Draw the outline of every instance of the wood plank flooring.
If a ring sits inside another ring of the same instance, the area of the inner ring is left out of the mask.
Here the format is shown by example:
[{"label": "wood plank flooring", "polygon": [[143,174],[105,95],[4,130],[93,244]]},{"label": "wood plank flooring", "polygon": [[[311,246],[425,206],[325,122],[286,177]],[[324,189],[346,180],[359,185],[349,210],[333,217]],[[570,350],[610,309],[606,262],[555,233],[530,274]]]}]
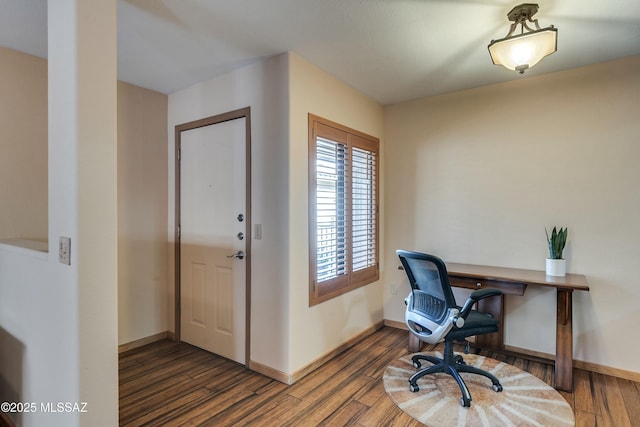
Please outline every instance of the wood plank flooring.
[{"label": "wood plank flooring", "polygon": [[[382,383],[383,370],[391,361],[407,353],[407,331],[385,327],[361,341],[290,387],[250,371],[242,366],[189,345],[165,340],[120,354],[120,426],[377,426],[421,426],[418,422],[401,411],[386,395]],[[577,369],[574,373],[575,393],[561,393],[574,409],[577,426],[631,427],[640,423],[640,383]],[[507,362],[540,378],[548,384],[553,383],[553,366],[510,356],[482,351],[483,355]]]}]

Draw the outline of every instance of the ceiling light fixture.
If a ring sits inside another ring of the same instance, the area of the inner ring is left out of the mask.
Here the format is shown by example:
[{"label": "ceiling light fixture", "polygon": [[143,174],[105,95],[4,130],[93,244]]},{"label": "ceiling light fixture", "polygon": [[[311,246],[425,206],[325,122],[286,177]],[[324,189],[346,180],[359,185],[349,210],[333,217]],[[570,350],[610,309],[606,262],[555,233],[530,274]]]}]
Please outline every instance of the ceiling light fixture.
[{"label": "ceiling light fixture", "polygon": [[[544,57],[553,53],[557,50],[557,29],[552,25],[543,29],[539,27],[537,19],[532,19],[539,9],[538,4],[525,3],[515,7],[506,15],[512,23],[508,33],[503,39],[492,40],[488,47],[491,58],[495,65],[502,65],[508,69],[518,71],[521,75],[527,69],[532,67]],[[521,33],[513,35],[519,24]],[[528,25],[530,23],[534,25],[535,29]]]}]

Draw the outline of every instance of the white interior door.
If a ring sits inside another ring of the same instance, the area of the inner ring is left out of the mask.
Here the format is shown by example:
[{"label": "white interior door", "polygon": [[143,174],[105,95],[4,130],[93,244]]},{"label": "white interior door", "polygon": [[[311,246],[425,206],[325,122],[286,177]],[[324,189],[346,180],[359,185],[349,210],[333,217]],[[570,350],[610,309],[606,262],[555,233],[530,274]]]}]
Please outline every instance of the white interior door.
[{"label": "white interior door", "polygon": [[245,259],[241,256],[245,253],[246,215],[246,153],[245,117],[181,132],[180,177],[180,277],[181,340],[245,365],[245,298],[246,286]]}]

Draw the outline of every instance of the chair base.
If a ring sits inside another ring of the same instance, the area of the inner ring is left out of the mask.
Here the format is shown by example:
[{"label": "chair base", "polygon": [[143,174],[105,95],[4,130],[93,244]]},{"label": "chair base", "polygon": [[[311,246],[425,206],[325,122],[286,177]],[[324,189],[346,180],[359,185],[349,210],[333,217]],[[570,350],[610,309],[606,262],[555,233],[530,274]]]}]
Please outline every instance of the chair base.
[{"label": "chair base", "polygon": [[425,375],[436,373],[443,373],[451,375],[456,381],[461,391],[462,395],[460,402],[461,406],[470,408],[472,397],[460,373],[465,372],[484,376],[492,381],[492,389],[497,392],[501,392],[503,388],[498,379],[490,373],[472,366],[466,364],[462,356],[453,354],[453,343],[450,341],[445,341],[444,358],[442,359],[433,356],[417,354],[412,357],[414,367],[418,369],[422,367],[420,360],[431,362],[433,365],[421,369],[410,377],[409,382],[411,391],[416,392],[420,390],[417,381]]}]

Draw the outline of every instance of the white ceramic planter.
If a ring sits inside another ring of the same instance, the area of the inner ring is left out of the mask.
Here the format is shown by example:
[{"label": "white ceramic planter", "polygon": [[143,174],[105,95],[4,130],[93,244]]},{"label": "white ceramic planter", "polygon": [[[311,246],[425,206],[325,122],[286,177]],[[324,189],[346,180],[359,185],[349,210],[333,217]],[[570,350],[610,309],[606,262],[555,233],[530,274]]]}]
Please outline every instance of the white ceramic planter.
[{"label": "white ceramic planter", "polygon": [[546,258],[546,274],[550,276],[566,276],[566,259],[552,259]]}]

